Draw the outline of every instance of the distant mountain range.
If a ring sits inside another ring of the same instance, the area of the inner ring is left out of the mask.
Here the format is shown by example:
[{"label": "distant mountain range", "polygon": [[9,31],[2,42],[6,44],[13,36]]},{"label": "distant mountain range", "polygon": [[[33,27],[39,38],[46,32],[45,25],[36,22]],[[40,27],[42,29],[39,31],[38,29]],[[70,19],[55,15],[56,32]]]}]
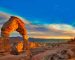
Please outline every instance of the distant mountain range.
[{"label": "distant mountain range", "polygon": [[[29,41],[32,42],[36,42],[41,43],[39,42],[44,43],[62,43],[70,41],[70,39],[45,39],[33,38],[29,38]],[[24,39],[21,37],[10,37],[10,40],[17,40],[15,39],[20,40],[22,41]]]}]

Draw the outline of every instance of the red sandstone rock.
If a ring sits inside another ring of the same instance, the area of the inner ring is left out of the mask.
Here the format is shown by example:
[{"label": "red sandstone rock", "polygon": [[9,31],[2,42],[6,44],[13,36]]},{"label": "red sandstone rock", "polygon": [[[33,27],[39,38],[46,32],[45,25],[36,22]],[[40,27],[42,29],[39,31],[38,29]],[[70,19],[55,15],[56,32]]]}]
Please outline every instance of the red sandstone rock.
[{"label": "red sandstone rock", "polygon": [[17,31],[18,32],[22,35],[24,40],[24,42],[23,46],[24,44],[23,48],[27,48],[28,50],[28,38],[27,33],[24,22],[22,22],[22,20],[20,18],[12,16],[8,21],[4,23],[1,29],[1,36],[3,40],[3,44],[5,44],[3,46],[4,50],[9,51],[11,49],[7,46],[9,46],[9,36],[13,31]]}]

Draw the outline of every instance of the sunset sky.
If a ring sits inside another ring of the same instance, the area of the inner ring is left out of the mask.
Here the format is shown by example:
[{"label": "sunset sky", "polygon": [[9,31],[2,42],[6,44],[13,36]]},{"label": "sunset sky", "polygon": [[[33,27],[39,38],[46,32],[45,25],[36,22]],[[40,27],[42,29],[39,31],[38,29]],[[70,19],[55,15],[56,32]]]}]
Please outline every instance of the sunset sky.
[{"label": "sunset sky", "polygon": [[[75,36],[75,0],[0,0],[0,28],[4,22],[8,20],[11,15],[13,15],[18,16],[23,18],[23,19],[27,24],[26,28],[27,27],[29,37],[38,38],[49,38],[47,39],[52,38],[70,38]],[[16,32],[15,32],[10,35],[12,36],[18,36],[20,35]]]}]

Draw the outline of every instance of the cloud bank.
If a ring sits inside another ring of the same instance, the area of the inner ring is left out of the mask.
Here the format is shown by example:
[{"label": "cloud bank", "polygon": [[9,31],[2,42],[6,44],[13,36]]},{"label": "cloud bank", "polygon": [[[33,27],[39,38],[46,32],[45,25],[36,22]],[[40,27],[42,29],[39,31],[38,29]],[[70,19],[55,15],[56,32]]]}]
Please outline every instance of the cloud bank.
[{"label": "cloud bank", "polygon": [[[37,24],[39,25],[34,25],[30,23],[31,22],[26,19],[19,16],[18,17],[26,23],[24,24],[27,24],[27,27],[26,25],[28,33],[29,37],[38,38],[49,38],[47,39],[52,38],[70,38],[75,36],[75,27],[71,26],[73,25],[63,24],[43,24],[41,25]],[[7,13],[3,12],[0,12],[0,29],[4,23],[5,22],[9,19],[12,14]],[[19,33],[15,32],[14,32],[10,35],[13,36],[20,36]]]},{"label": "cloud bank", "polygon": [[75,36],[75,28],[73,26],[66,24],[47,24],[49,25],[44,25],[38,26],[38,24],[35,28],[35,30],[30,31],[31,36],[35,36],[36,37],[40,36],[42,38],[52,38],[56,37],[59,38],[57,37],[61,38],[59,37],[64,38],[70,38]]}]

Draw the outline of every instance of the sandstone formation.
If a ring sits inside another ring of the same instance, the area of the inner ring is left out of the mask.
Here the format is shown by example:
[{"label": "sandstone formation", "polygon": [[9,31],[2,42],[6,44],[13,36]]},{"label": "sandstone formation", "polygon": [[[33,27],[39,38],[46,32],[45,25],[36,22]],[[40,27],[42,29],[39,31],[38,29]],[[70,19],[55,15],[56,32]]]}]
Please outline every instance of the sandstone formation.
[{"label": "sandstone formation", "polygon": [[4,50],[4,51],[8,51],[9,52],[10,51],[10,47],[7,47],[11,45],[10,44],[9,37],[12,32],[15,31],[19,32],[22,36],[23,38],[23,50],[27,49],[28,50],[29,49],[28,42],[27,30],[26,30],[24,22],[19,18],[14,16],[11,16],[9,20],[3,24],[2,28],[1,29],[1,35],[3,42],[3,46],[2,46]]}]

